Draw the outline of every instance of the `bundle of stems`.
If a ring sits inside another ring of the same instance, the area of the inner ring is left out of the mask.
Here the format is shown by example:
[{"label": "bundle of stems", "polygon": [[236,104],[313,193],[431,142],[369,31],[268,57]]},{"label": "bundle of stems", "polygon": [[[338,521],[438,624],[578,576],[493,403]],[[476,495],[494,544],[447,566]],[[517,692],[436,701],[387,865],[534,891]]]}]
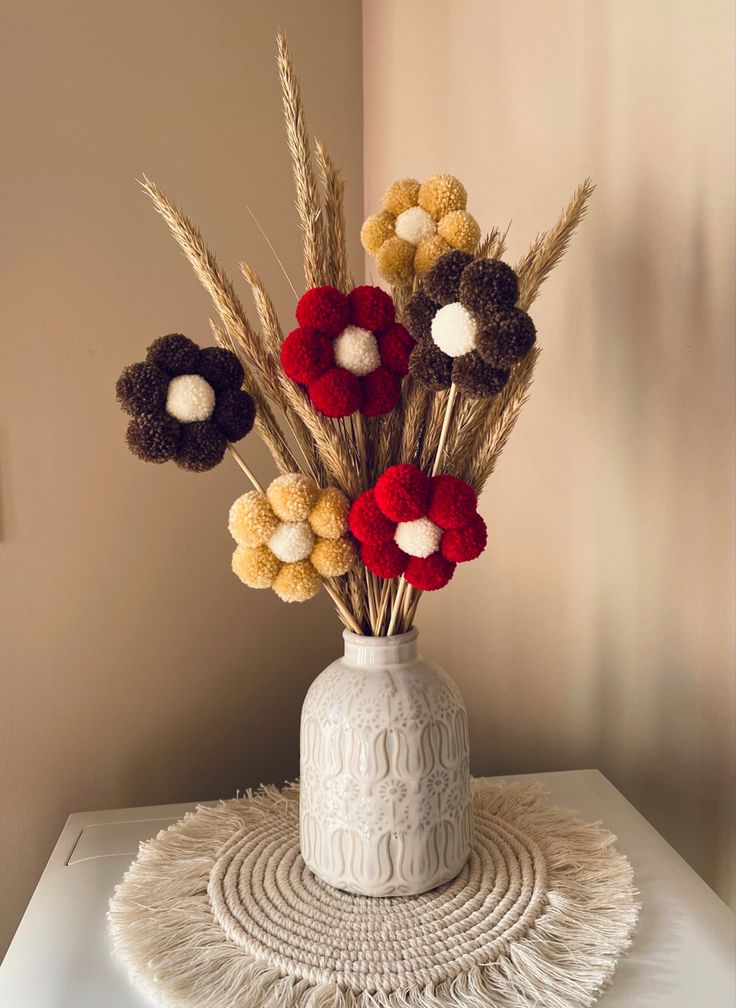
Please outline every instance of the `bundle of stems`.
[{"label": "bundle of stems", "polygon": [[[316,411],[305,391],[285,375],[279,361],[284,334],[272,301],[256,271],[245,261],[239,266],[255,302],[258,326],[252,324],[234,287],[192,221],[146,176],[141,183],[211,297],[219,319],[210,322],[215,342],[237,354],[246,372],[245,388],[253,397],[257,407],[256,430],[268,448],[279,473],[296,472],[311,476],[320,486],[335,485],[351,500],[370,487],[386,468],[397,463],[415,463],[431,476],[444,471],[468,481],[479,494],[496,464],[528,396],[540,350],[536,347],[513,367],[505,388],[491,399],[475,399],[461,394],[455,386],[444,392],[430,392],[408,376],[396,408],[382,417],[366,418],[359,413],[336,421]],[[277,61],[283,100],[283,112],[295,186],[295,200],[302,237],[305,289],[326,284],[347,292],[355,285],[348,265],[342,175],[323,145],[316,140],[313,149],[307,129],[298,78],[293,68],[285,37],[277,36]],[[382,636],[405,632],[412,627],[420,597],[402,578],[382,581],[358,562],[344,577],[324,582],[342,623],[355,633]],[[586,179],[578,188],[553,227],[539,235],[515,268],[519,281],[519,307],[527,311],[542,284],[564,254],[584,213],[594,186]],[[501,258],[505,250],[506,234],[495,228],[480,242],[477,257]],[[416,284],[390,287],[399,318]],[[254,488],[263,488],[243,458],[230,446],[231,452]]]}]

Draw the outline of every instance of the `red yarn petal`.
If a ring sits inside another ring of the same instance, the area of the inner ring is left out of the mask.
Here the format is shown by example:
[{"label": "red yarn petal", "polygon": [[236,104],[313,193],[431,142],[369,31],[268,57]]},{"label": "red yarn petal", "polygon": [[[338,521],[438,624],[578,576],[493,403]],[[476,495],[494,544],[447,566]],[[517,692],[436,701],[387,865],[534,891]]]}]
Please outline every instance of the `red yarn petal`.
[{"label": "red yarn petal", "polygon": [[363,402],[360,411],[367,417],[382,415],[391,411],[397,403],[401,390],[401,380],[398,375],[385,366],[381,366],[363,377],[362,382]]},{"label": "red yarn petal", "polygon": [[423,591],[431,591],[439,589],[445,586],[453,576],[456,565],[448,560],[438,552],[424,558],[410,557],[404,575],[406,581],[416,589]]},{"label": "red yarn petal", "polygon": [[388,328],[394,322],[395,316],[394,304],[390,296],[379,287],[365,285],[354,288],[348,296],[350,319],[352,324],[376,333]]},{"label": "red yarn petal", "polygon": [[298,302],[296,310],[296,317],[300,326],[314,328],[332,337],[336,336],[347,326],[349,319],[349,308],[347,296],[332,286],[322,286],[307,290]]},{"label": "red yarn petal", "polygon": [[397,323],[376,337],[382,363],[402,377],[408,373],[410,355],[416,344],[403,325]]},{"label": "red yarn petal", "polygon": [[352,533],[360,542],[375,545],[392,542],[396,529],[396,523],[387,518],[379,508],[375,498],[375,491],[371,489],[361,494],[352,505],[348,517],[349,526]]},{"label": "red yarn petal", "polygon": [[391,467],[384,472],[375,484],[375,494],[378,505],[385,515],[396,522],[413,520],[426,515],[430,482],[427,476],[415,466],[408,464],[400,464]]},{"label": "red yarn petal", "polygon": [[447,529],[443,534],[440,543],[440,551],[445,558],[452,562],[466,562],[477,558],[485,549],[487,542],[487,530],[485,522],[480,515],[476,514],[468,525],[462,528]]},{"label": "red yarn petal", "polygon": [[313,404],[318,411],[329,417],[335,418],[351,415],[360,405],[362,398],[361,386],[357,377],[343,368],[333,367],[308,385],[308,392]]},{"label": "red yarn petal", "polygon": [[284,372],[294,381],[303,384],[308,384],[334,366],[333,344],[329,337],[315,329],[305,327],[293,330],[282,344],[280,357]]},{"label": "red yarn petal", "polygon": [[403,573],[406,568],[409,557],[399,548],[395,542],[391,542],[376,545],[366,544],[361,545],[361,558],[366,568],[378,577],[389,579],[397,577]]},{"label": "red yarn petal", "polygon": [[442,474],[432,478],[427,516],[442,529],[459,528],[468,524],[476,513],[477,497],[472,487],[463,480],[449,474]]}]

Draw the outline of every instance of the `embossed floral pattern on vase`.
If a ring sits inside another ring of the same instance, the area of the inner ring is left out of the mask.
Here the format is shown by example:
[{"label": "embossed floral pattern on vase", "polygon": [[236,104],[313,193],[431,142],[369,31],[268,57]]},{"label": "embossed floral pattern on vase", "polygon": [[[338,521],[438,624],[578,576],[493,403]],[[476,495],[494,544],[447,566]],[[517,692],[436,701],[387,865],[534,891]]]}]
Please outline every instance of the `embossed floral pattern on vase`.
[{"label": "embossed floral pattern on vase", "polygon": [[423,892],[455,876],[467,859],[471,836],[467,719],[463,702],[455,683],[441,668],[416,656],[416,630],[395,638],[357,638],[346,632],[346,654],[323,672],[312,685],[303,705],[301,735],[301,844],[304,861],[320,877],[339,888],[368,895],[402,895]]}]

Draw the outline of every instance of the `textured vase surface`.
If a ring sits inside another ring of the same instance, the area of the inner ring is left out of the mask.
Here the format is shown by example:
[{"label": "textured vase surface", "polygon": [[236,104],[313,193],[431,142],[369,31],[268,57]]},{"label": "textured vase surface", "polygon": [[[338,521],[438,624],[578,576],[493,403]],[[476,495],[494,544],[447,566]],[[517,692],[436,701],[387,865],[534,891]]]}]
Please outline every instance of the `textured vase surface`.
[{"label": "textured vase surface", "polygon": [[387,638],[359,636],[344,630],[345,653],[318,676],[308,691],[302,708],[300,750],[300,838],[302,855],[308,867],[329,884],[346,891],[371,896],[409,895],[424,892],[456,876],[469,856],[472,824],[467,716],[457,685],[443,669],[418,655],[416,629],[407,633]]}]

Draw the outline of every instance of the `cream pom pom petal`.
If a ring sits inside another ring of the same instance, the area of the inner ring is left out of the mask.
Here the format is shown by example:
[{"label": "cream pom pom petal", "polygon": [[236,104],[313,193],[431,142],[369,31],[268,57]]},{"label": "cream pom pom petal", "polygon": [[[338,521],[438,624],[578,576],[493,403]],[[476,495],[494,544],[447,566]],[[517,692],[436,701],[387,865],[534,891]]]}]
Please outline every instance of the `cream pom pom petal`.
[{"label": "cream pom pom petal", "polygon": [[335,487],[320,488],[309,477],[296,473],[289,473],[276,478],[265,491],[251,491],[238,498],[230,508],[228,529],[238,544],[232,559],[232,570],[247,587],[260,589],[271,588],[284,602],[301,602],[317,595],[324,579],[345,575],[355,562],[357,550],[348,533],[349,500]]}]

